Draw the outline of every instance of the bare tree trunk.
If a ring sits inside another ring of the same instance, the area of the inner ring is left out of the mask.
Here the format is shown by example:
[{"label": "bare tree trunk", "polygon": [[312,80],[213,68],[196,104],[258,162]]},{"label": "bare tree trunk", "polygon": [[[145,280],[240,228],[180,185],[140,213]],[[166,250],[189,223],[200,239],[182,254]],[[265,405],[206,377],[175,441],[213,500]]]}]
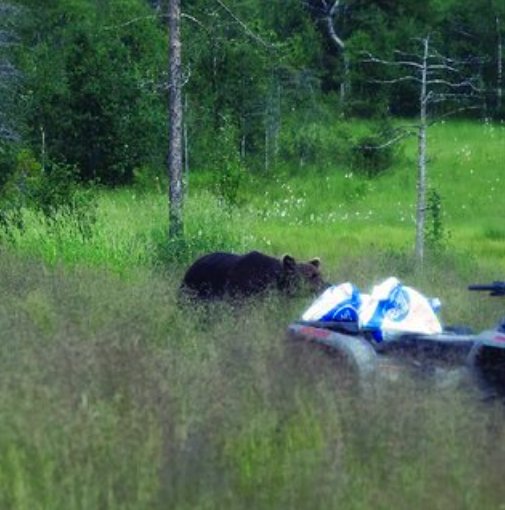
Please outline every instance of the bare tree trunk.
[{"label": "bare tree trunk", "polygon": [[42,172],[45,173],[46,167],[46,145],[45,134],[45,130],[43,126],[40,127],[41,137],[41,162]]},{"label": "bare tree trunk", "polygon": [[188,128],[188,124],[187,122],[189,105],[188,104],[188,99],[187,94],[184,97],[183,125],[184,156],[184,194],[188,195],[189,187],[189,174],[190,170],[189,163],[189,151]]},{"label": "bare tree trunk", "polygon": [[170,123],[169,136],[168,170],[169,184],[169,238],[173,239],[183,235],[183,219],[182,215],[183,199],[182,158],[182,116],[183,118],[181,83],[181,56],[180,23],[181,12],[180,7],[180,0],[169,0],[169,65],[170,69],[169,104],[169,119]]},{"label": "bare tree trunk", "polygon": [[240,154],[242,164],[245,160],[246,152],[246,134],[242,135],[240,145]]},{"label": "bare tree trunk", "polygon": [[340,101],[342,106],[344,106],[346,101],[347,97],[351,91],[350,74],[350,62],[348,54],[343,50],[344,75],[344,77],[340,85]]},{"label": "bare tree trunk", "polygon": [[429,36],[424,39],[424,51],[422,65],[422,74],[420,100],[420,124],[418,134],[418,166],[417,189],[416,231],[415,254],[419,266],[422,266],[424,257],[425,220],[426,210],[426,159],[427,137],[427,105],[428,101],[427,90],[427,75],[429,48]]},{"label": "bare tree trunk", "polygon": [[271,163],[276,161],[278,153],[278,140],[280,128],[280,93],[281,95],[279,75],[272,69],[269,88],[266,100],[265,123],[265,170],[269,170]]},{"label": "bare tree trunk", "polygon": [[503,91],[502,87],[503,67],[503,47],[501,33],[501,26],[500,17],[496,16],[497,45],[497,109],[501,111],[502,103]]},{"label": "bare tree trunk", "polygon": [[341,51],[344,70],[344,74],[340,86],[340,97],[341,105],[344,105],[348,94],[350,90],[350,60],[347,52],[345,43],[344,42],[337,33],[334,23],[334,19],[341,5],[340,4],[341,0],[332,0],[333,2],[330,6],[326,0],[322,0],[322,4],[325,10],[325,20],[329,37],[335,46]]}]

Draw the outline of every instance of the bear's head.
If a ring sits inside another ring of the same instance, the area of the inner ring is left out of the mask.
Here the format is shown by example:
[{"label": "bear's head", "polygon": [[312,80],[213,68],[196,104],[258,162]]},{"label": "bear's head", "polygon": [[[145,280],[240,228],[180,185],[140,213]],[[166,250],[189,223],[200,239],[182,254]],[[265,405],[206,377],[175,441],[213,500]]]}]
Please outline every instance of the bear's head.
[{"label": "bear's head", "polygon": [[297,294],[301,292],[318,293],[327,286],[322,277],[320,258],[314,258],[307,262],[297,262],[291,255],[284,255],[281,260],[282,266],[282,275],[280,288],[290,295]]}]

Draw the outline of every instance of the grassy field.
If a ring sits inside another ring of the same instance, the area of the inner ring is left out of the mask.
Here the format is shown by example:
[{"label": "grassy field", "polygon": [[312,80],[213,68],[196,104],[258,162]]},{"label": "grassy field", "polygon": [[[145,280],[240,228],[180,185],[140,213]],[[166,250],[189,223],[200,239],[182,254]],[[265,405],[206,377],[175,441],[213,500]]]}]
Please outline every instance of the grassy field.
[{"label": "grassy field", "polygon": [[428,258],[424,273],[415,272],[411,253],[414,237],[415,139],[408,142],[393,169],[371,182],[347,168],[303,168],[280,177],[257,176],[241,189],[239,207],[224,207],[208,189],[209,175],[193,174],[185,213],[187,241],[183,247],[166,245],[167,209],[163,192],[134,189],[100,192],[93,234],[85,239],[69,218],[49,227],[39,216],[27,213],[25,233],[13,231],[0,248],[0,509],[71,509],[374,508],[495,509],[505,506],[505,424],[503,404],[483,404],[461,389],[436,389],[408,379],[378,388],[374,399],[360,398],[326,356],[285,342],[285,328],[311,301],[302,297],[286,301],[274,296],[233,311],[223,303],[191,312],[176,306],[176,290],[187,262],[198,254],[211,249],[260,249],[279,255],[287,251],[300,259],[320,255],[330,281],[353,281],[364,287],[392,274],[442,300],[444,321],[485,327],[501,315],[503,303],[464,292],[467,283],[505,277],[505,205],[498,193],[505,154],[505,126],[455,121],[430,129],[431,184],[441,195],[445,246]]},{"label": "grassy field", "polygon": [[[415,227],[416,139],[407,140],[395,164],[378,178],[371,180],[342,165],[322,170],[314,166],[299,169],[289,174],[257,175],[244,181],[239,192],[239,207],[225,208],[210,191],[212,175],[200,172],[191,175],[188,201],[185,212],[186,232],[190,245],[186,253],[187,259],[207,249],[225,247],[238,249],[261,248],[277,254],[289,251],[301,257],[320,255],[331,271],[344,257],[375,249],[392,249],[410,253],[413,248]],[[505,203],[501,198],[502,170],[505,159],[505,125],[462,121],[432,126],[429,132],[429,186],[440,194],[442,226],[448,250],[478,259],[479,264],[501,273],[505,270],[503,251]],[[40,255],[49,262],[60,261],[105,266],[118,270],[150,265],[160,259],[156,248],[164,244],[168,219],[166,197],[162,187],[155,191],[132,189],[103,192],[99,194],[97,220],[91,240],[83,240],[77,230],[68,222],[57,229],[48,229],[39,217],[30,217],[28,231],[14,240],[17,250],[29,254]]]}]

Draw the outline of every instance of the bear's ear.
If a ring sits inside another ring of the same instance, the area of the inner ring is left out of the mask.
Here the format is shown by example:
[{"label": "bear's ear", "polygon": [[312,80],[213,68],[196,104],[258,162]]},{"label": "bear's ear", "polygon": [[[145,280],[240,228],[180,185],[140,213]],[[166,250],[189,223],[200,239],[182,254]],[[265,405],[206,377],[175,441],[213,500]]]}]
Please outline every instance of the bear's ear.
[{"label": "bear's ear", "polygon": [[296,266],[296,262],[294,258],[287,254],[282,257],[282,260],[283,268],[287,270],[294,270]]},{"label": "bear's ear", "polygon": [[321,264],[320,258],[318,257],[314,258],[309,261],[309,264],[313,265],[315,268],[319,268]]}]

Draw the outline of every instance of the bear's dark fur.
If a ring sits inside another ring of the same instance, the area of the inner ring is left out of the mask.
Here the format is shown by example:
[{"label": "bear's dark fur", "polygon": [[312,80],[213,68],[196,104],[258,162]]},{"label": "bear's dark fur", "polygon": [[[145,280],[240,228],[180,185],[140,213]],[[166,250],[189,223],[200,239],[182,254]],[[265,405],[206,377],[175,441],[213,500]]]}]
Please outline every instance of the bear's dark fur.
[{"label": "bear's dark fur", "polygon": [[222,298],[226,296],[237,297],[245,297],[260,294],[268,290],[276,289],[288,295],[292,295],[304,289],[316,292],[321,289],[324,285],[321,275],[319,258],[305,263],[297,263],[293,257],[286,255],[280,259],[255,251],[243,255],[223,252],[211,253],[203,256],[195,261],[186,272],[181,285],[182,294],[200,299]]}]

